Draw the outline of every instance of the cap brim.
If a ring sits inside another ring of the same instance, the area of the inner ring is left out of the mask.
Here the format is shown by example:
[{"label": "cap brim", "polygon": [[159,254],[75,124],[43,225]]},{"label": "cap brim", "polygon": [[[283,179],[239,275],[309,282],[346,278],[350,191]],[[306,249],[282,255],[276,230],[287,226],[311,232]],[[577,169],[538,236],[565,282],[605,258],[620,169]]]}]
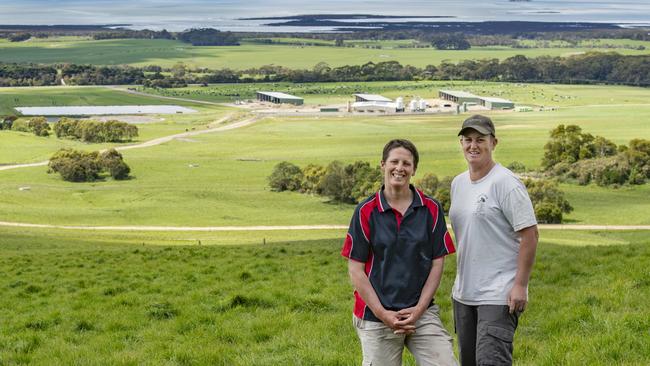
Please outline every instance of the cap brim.
[{"label": "cap brim", "polygon": [[462,128],[458,134],[458,136],[463,135],[464,132],[471,129],[476,131],[483,135],[488,135],[492,134],[492,132],[482,127],[478,126],[471,126],[473,127],[468,127]]}]

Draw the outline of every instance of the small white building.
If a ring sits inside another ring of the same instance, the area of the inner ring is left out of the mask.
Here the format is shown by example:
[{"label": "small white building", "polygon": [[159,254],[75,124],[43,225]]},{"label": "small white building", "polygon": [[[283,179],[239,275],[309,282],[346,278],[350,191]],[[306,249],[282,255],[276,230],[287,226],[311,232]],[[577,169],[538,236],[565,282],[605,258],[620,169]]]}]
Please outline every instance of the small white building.
[{"label": "small white building", "polygon": [[366,112],[395,113],[398,108],[398,104],[394,102],[390,101],[368,101],[366,102],[356,102],[352,103],[351,108],[353,112]]},{"label": "small white building", "polygon": [[375,94],[363,94],[357,93],[359,94],[354,94],[355,98],[355,102],[392,102],[392,100],[383,96]]}]

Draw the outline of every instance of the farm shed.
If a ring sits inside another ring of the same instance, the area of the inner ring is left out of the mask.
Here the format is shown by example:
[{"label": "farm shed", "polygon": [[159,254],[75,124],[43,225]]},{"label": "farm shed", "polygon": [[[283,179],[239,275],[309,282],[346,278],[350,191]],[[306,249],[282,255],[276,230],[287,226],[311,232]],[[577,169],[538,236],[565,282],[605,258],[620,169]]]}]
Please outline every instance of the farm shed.
[{"label": "farm shed", "polygon": [[470,93],[462,91],[446,90],[439,90],[439,98],[441,99],[450,101],[458,104],[467,103],[471,103],[478,104],[480,97]]},{"label": "farm shed", "polygon": [[352,111],[357,112],[373,112],[392,113],[396,112],[397,108],[397,103],[389,101],[388,102],[384,101],[369,101],[367,102],[356,102],[351,105]]},{"label": "farm shed", "polygon": [[355,98],[355,102],[392,102],[392,100],[383,96],[375,94],[354,94]]},{"label": "farm shed", "polygon": [[304,103],[304,99],[299,97],[280,92],[275,92],[257,91],[257,100],[267,102],[278,104],[284,103],[297,105],[301,105]]},{"label": "farm shed", "polygon": [[484,106],[490,109],[514,109],[514,102],[505,99],[492,97],[480,97],[480,102],[479,100],[480,105]]}]

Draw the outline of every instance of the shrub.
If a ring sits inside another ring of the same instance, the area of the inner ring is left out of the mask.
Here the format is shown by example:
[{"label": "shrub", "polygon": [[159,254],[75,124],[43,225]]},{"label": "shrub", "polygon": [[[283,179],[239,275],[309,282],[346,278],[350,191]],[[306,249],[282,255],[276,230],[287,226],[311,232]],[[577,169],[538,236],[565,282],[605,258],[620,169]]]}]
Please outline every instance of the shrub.
[{"label": "shrub", "polygon": [[279,192],[288,190],[291,191],[296,191],[300,189],[303,176],[301,169],[297,166],[287,161],[283,161],[275,166],[272,173],[268,178],[270,187],[272,191],[277,191]]},{"label": "shrub", "polygon": [[521,173],[526,171],[526,166],[522,163],[518,161],[512,161],[506,168],[514,172]]},{"label": "shrub", "polygon": [[102,153],[94,152],[87,152],[70,149],[61,149],[50,158],[48,173],[59,173],[65,181],[80,182],[94,181],[100,178],[100,174],[105,171],[109,173],[114,179],[120,180],[129,178],[130,169],[127,164],[123,161],[122,155],[113,148]]},{"label": "shrub", "polygon": [[325,172],[320,182],[319,187],[323,195],[330,197],[334,201],[348,203],[357,203],[369,196],[381,187],[382,177],[381,171],[379,167],[372,168],[369,163],[360,161],[344,166],[340,161],[333,161],[326,167]]},{"label": "shrub", "polygon": [[98,179],[101,171],[101,165],[98,156],[98,152],[86,152],[70,149],[61,149],[52,156],[49,163],[49,172],[59,173],[64,180],[74,182],[94,181]]},{"label": "shrub", "polygon": [[45,137],[49,136],[49,133],[51,129],[45,117],[34,117],[29,120],[27,125],[28,125],[29,130],[33,132],[37,136]]},{"label": "shrub", "polygon": [[525,184],[532,202],[538,222],[543,223],[562,223],[563,213],[569,213],[574,209],[564,197],[564,192],[560,190],[558,182],[554,180],[544,179],[524,179],[523,183]]},{"label": "shrub", "polygon": [[14,121],[11,128],[13,131],[24,132],[31,132],[31,131],[28,125],[28,121],[19,119],[19,120]]},{"label": "shrub", "polygon": [[0,118],[0,130],[11,130],[14,122],[17,118],[18,117],[11,115],[13,116],[8,116]]},{"label": "shrub", "polygon": [[113,120],[103,122],[88,120],[78,120],[62,118],[54,124],[54,131],[58,138],[75,138],[83,141],[92,143],[109,142],[118,142],[129,141],[138,136],[138,127],[124,122]]},{"label": "shrub", "polygon": [[572,164],[580,160],[616,155],[617,150],[617,146],[612,142],[600,136],[595,137],[590,134],[584,134],[579,126],[575,125],[564,126],[562,123],[550,132],[550,138],[544,147],[544,156],[542,160],[542,167],[547,171],[557,164],[562,162]]},{"label": "shrub", "polygon": [[422,190],[427,195],[436,199],[442,206],[445,213],[448,213],[451,202],[450,196],[451,184],[453,177],[447,176],[440,180],[438,178],[435,174],[430,173],[426,173],[422,178],[416,181],[416,186]]},{"label": "shrub", "polygon": [[129,178],[130,168],[123,160],[123,157],[119,152],[114,149],[110,149],[100,154],[100,163],[103,168],[110,174],[113,179],[119,180],[123,180]]},{"label": "shrub", "polygon": [[324,175],[326,171],[324,167],[319,165],[313,164],[308,164],[303,170],[303,180],[301,184],[301,190],[303,193],[314,194],[318,194],[322,193],[319,184]]}]

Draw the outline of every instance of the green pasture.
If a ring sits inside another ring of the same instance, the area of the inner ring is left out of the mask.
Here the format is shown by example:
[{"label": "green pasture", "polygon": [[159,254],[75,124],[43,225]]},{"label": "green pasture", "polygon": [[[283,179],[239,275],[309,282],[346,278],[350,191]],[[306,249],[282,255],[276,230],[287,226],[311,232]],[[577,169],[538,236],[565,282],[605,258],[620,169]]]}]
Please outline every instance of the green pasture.
[{"label": "green pasture", "polygon": [[[94,106],[117,105],[152,105],[167,104],[180,105],[195,109],[197,113],[190,114],[160,115],[152,116],[144,123],[138,123],[139,135],[134,141],[127,144],[147,141],[159,137],[180,133],[194,129],[205,129],[208,124],[213,123],[228,114],[236,112],[230,108],[175,100],[168,100],[159,98],[126,93],[125,91],[104,87],[35,87],[31,88],[0,88],[0,115],[16,114],[15,107],[26,106]],[[58,149],[65,147],[88,150],[97,150],[121,144],[91,144],[65,139],[57,139],[54,134],[48,137],[37,137],[30,133],[11,131],[0,131],[0,164],[25,163],[47,160]]]},{"label": "green pasture", "polygon": [[256,99],[256,91],[279,91],[303,97],[306,105],[344,104],[348,101],[353,101],[353,93],[367,93],[380,94],[390,98],[404,97],[408,101],[411,97],[437,98],[440,89],[463,90],[479,95],[505,98],[513,101],[518,105],[527,105],[541,107],[580,107],[589,106],[595,109],[605,107],[617,106],[626,113],[640,104],[649,105],[650,90],[643,88],[622,86],[545,84],[503,83],[476,81],[396,81],[394,82],[342,82],[320,83],[293,83],[213,84],[206,87],[200,86],[190,86],[183,88],[164,89],[138,88],[142,91],[163,96],[187,98],[215,102],[233,102],[237,100]]},{"label": "green pasture", "polygon": [[[0,183],[0,220],[9,221],[72,225],[150,225],[215,226],[348,224],[353,205],[328,203],[326,198],[287,192],[279,193],[268,191],[267,177],[277,163],[287,160],[303,167],[311,163],[325,165],[334,160],[350,163],[359,159],[378,165],[382,146],[391,138],[402,137],[412,139],[420,149],[421,160],[416,179],[429,171],[441,177],[460,173],[466,167],[455,135],[463,116],[443,115],[418,116],[308,117],[285,117],[267,118],[247,127],[225,132],[192,137],[189,141],[174,141],[154,147],[123,152],[125,160],[132,168],[133,179],[125,181],[108,180],[91,183],[71,183],[62,181],[59,176],[45,174],[46,167],[4,171]],[[542,112],[492,112],[500,140],[495,158],[506,165],[514,161],[522,162],[530,169],[538,168],[549,131],[559,124],[578,124],[587,132],[604,136],[619,144],[628,143],[631,138],[650,138],[646,121],[650,119],[650,105],[633,104],[629,107],[614,105],[595,106],[588,104],[581,106],[568,106]],[[650,212],[650,203],[647,199],[648,185],[612,189],[568,185],[564,187],[575,211],[567,216],[569,222],[583,224],[650,224],[649,217],[638,212]],[[642,99],[647,89],[621,88],[624,98],[630,98],[636,89],[635,98]],[[584,87],[585,103],[591,103],[587,96],[593,94],[600,98],[605,92],[592,92],[592,87]],[[22,186],[32,187],[30,191],[19,191]],[[522,86],[522,95],[529,91]],[[66,205],[60,205],[64,196]]]},{"label": "green pasture", "polygon": [[[130,39],[111,40],[57,39],[52,40],[46,39],[15,43],[0,39],[0,62],[39,63],[48,64],[63,63],[107,65],[131,65],[136,66],[155,65],[170,67],[181,61],[191,68],[204,67],[216,69],[224,68],[243,69],[271,64],[278,65],[289,68],[311,68],[320,62],[326,62],[331,66],[356,65],[368,62],[397,61],[404,64],[422,67],[430,64],[437,65],[443,61],[456,62],[469,59],[503,59],[516,55],[523,55],[528,57],[547,56],[568,56],[591,51],[612,51],[608,48],[535,48],[519,49],[499,46],[495,47],[475,47],[469,50],[437,50],[430,48],[386,48],[378,49],[359,47],[339,47],[244,44],[240,46],[199,47],[173,40]],[[645,50],[617,49],[620,54],[637,55],[650,53],[650,48]]]},{"label": "green pasture", "polygon": [[[224,365],[359,365],[362,352],[350,322],[353,298],[345,261],[339,256],[343,232],[265,232],[275,238],[264,245],[246,240],[246,233],[226,234],[240,237],[247,245],[220,245],[219,239],[211,245],[171,245],[170,238],[202,239],[217,233],[102,233],[15,228],[0,228],[0,264],[5,275],[0,278],[0,311],[0,364],[57,364],[180,365],[201,364]],[[648,309],[650,276],[645,264],[650,258],[650,242],[646,232],[566,232],[542,231],[537,260],[531,279],[529,308],[521,319],[515,341],[515,363],[523,365],[640,365],[650,363],[650,313]],[[444,325],[453,333],[449,293],[455,272],[455,256],[447,258],[443,279],[436,298]],[[413,366],[415,361],[407,353],[404,365]]]}]

